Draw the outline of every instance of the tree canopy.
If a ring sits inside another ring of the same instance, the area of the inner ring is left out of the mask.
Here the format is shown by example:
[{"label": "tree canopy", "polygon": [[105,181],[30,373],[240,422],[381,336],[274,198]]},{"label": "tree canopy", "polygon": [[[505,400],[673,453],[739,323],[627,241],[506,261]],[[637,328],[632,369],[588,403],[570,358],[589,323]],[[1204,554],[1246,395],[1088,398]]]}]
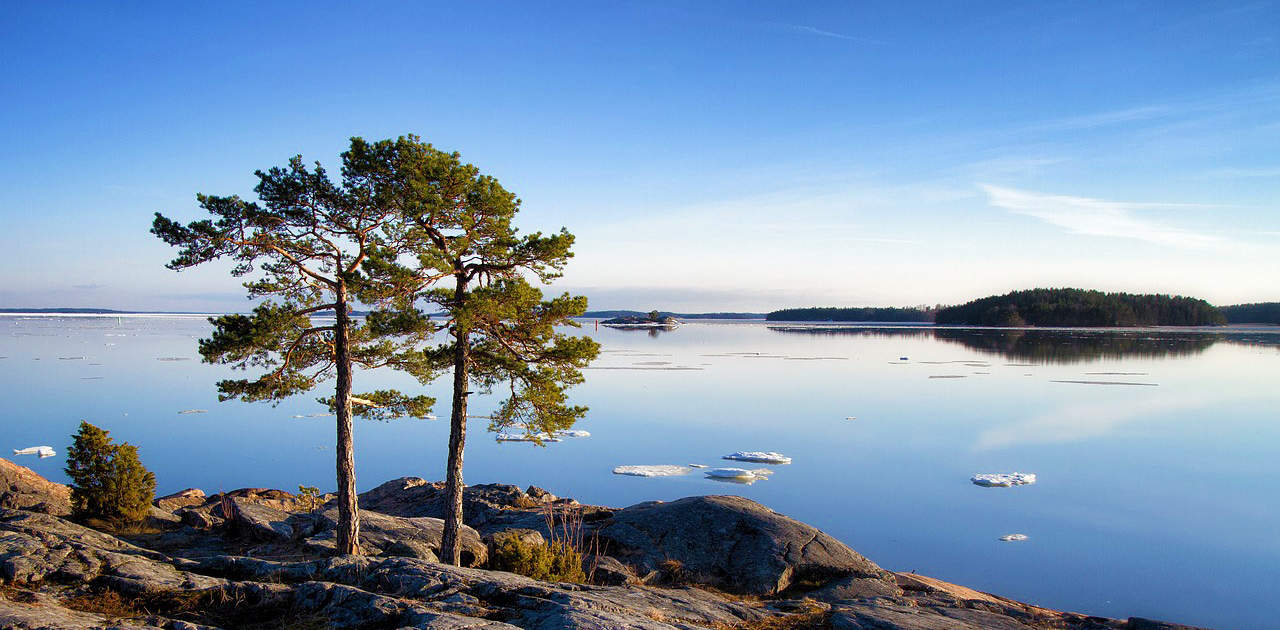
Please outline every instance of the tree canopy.
[{"label": "tree canopy", "polygon": [[1014,292],[999,296],[992,296],[939,310],[935,320],[937,324],[952,324],[994,326],[1067,326],[1098,327],[1163,325],[1168,326],[1187,326],[1218,325],[1226,322],[1222,313],[1206,301],[1188,297],[1157,294],[1141,295],[1066,288],[1046,289],[1041,288]]},{"label": "tree canopy", "polygon": [[[351,415],[379,418],[428,415],[434,400],[387,389],[352,395],[352,369],[387,367],[408,371],[425,383],[435,375],[418,347],[429,339],[436,327],[411,304],[420,285],[411,278],[382,276],[373,284],[363,269],[374,261],[412,253],[400,236],[403,217],[380,192],[378,177],[390,166],[368,156],[365,141],[353,137],[350,149],[342,154],[342,182],[334,183],[319,162],[310,168],[297,155],[285,166],[257,172],[256,203],[233,196],[197,195],[198,204],[213,217],[183,224],[156,213],[151,232],[180,251],[168,267],[178,271],[225,257],[236,262],[232,274],[244,278],[249,297],[264,300],[249,314],[232,314],[210,319],[215,331],[198,345],[204,361],[259,372],[254,378],[226,379],[217,384],[221,400],[278,401],[333,379],[334,395],[323,399],[337,416],[338,552],[358,553],[358,529]],[[374,306],[362,323],[351,316],[353,303]],[[314,321],[323,315],[333,320]]]},{"label": "tree canopy", "polygon": [[1280,324],[1280,302],[1269,302],[1267,303],[1257,303],[1226,306],[1220,307],[1228,323]]},{"label": "tree canopy", "polygon": [[857,322],[932,322],[935,314],[935,309],[915,307],[906,308],[890,307],[810,307],[785,309],[770,312],[765,316],[767,321],[834,321]]},{"label": "tree canopy", "polygon": [[570,404],[564,390],[583,381],[579,370],[598,354],[598,345],[589,338],[567,336],[557,328],[578,325],[570,319],[586,311],[586,298],[564,294],[547,300],[531,281],[546,283],[557,277],[571,256],[573,236],[564,229],[552,234],[521,234],[513,224],[521,202],[493,177],[462,161],[459,154],[440,151],[413,135],[374,143],[353,144],[352,153],[381,169],[371,176],[375,196],[396,209],[401,218],[388,241],[413,252],[413,256],[398,256],[396,247],[380,250],[366,261],[370,291],[380,295],[381,286],[416,281],[426,302],[444,314],[439,323],[447,332],[446,340],[427,348],[421,355],[428,370],[453,370],[453,388],[449,450],[446,478],[447,509],[441,559],[458,564],[461,551],[458,533],[462,520],[462,464],[465,442],[467,402],[473,386],[486,393],[501,390],[504,399],[490,415],[490,430],[520,427],[534,437],[569,427],[586,413],[585,407]]}]

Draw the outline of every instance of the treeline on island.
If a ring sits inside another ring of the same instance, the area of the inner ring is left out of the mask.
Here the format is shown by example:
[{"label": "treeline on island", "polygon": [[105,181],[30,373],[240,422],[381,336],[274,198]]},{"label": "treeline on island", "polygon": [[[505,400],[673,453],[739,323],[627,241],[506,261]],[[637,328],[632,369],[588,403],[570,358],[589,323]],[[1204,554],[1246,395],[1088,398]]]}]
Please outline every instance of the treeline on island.
[{"label": "treeline on island", "polygon": [[1227,322],[1233,324],[1251,323],[1266,324],[1280,324],[1280,302],[1244,304],[1220,307],[1221,311],[1225,317]]},{"label": "treeline on island", "polygon": [[1063,288],[1059,289],[1035,289],[1012,292],[1004,295],[988,297],[939,310],[935,319],[936,324],[998,326],[1197,326],[1226,324],[1227,320],[1222,311],[1202,299],[1158,294],[1105,293],[1101,291]]},{"label": "treeline on island", "polygon": [[822,321],[845,322],[913,322],[928,323],[934,320],[935,309],[922,307],[812,307],[786,309],[770,312],[764,318],[769,321]]}]

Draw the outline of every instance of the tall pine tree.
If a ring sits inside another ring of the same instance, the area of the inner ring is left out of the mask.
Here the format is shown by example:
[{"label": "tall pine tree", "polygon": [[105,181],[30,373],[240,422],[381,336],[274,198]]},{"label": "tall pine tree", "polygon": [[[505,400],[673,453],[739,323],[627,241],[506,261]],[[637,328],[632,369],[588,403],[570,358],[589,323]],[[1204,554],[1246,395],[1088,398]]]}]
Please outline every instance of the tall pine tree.
[{"label": "tall pine tree", "polygon": [[[421,288],[417,278],[382,275],[374,291],[361,268],[373,255],[394,258],[408,251],[405,242],[392,237],[406,232],[396,224],[404,218],[378,191],[373,178],[387,167],[364,159],[364,141],[353,137],[350,150],[342,154],[342,182],[334,183],[319,163],[310,169],[297,155],[285,166],[257,172],[256,203],[233,196],[196,195],[200,206],[213,217],[183,225],[157,213],[151,231],[181,252],[168,266],[177,271],[224,258],[237,261],[232,275],[250,277],[244,284],[251,298],[265,298],[249,315],[234,314],[210,319],[216,328],[210,338],[200,340],[199,349],[205,361],[261,371],[255,378],[219,381],[220,400],[278,401],[333,379],[333,396],[325,399],[336,415],[336,467],[338,503],[337,553],[358,554],[359,529],[354,460],[352,415],[382,418],[427,415],[434,400],[387,389],[353,396],[353,368],[391,367],[412,372],[426,382],[433,376],[423,354],[415,349],[429,339],[435,328],[426,316],[411,307],[413,292]],[[375,307],[363,323],[352,316],[352,306],[361,303]]]},{"label": "tall pine tree", "polygon": [[[565,230],[545,236],[540,233],[521,235],[513,223],[521,202],[494,178],[461,161],[459,154],[442,152],[412,136],[352,148],[368,164],[380,165],[382,172],[369,176],[377,195],[403,217],[388,240],[403,246],[376,252],[365,265],[372,287],[394,287],[415,279],[428,303],[441,311],[448,340],[425,350],[422,370],[451,370],[453,383],[446,483],[447,507],[441,559],[456,565],[461,559],[463,467],[468,399],[472,392],[501,390],[505,398],[491,417],[490,431],[521,427],[535,437],[569,427],[586,413],[586,408],[569,404],[564,389],[582,381],[580,369],[597,356],[598,346],[591,338],[566,336],[556,327],[577,325],[570,319],[586,311],[586,298],[566,294],[547,300],[529,280],[546,283],[557,277],[571,256],[572,235]],[[403,248],[414,252],[413,258],[399,255]]]}]

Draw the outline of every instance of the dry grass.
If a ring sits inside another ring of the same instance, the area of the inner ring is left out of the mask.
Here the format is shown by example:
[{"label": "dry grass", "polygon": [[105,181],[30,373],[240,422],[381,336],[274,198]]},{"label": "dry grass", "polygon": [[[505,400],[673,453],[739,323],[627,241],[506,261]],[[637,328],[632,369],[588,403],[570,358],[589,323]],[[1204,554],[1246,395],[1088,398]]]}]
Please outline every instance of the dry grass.
[{"label": "dry grass", "polygon": [[591,557],[592,561],[589,566],[582,567],[585,573],[584,582],[593,584],[601,553],[601,547],[598,533],[593,533],[589,539],[586,538],[584,527],[584,508],[579,505],[562,504],[558,508],[555,503],[544,503],[541,507],[550,537],[547,543],[551,546],[570,550],[582,557]]},{"label": "dry grass", "polygon": [[34,590],[28,585],[18,582],[5,582],[0,584],[0,597],[9,601],[20,603],[35,603],[37,600]]},{"label": "dry grass", "polygon": [[832,627],[830,619],[831,613],[829,609],[812,602],[805,602],[803,608],[796,612],[769,617],[754,621],[746,621],[733,624],[718,624],[711,627],[715,630],[828,630]]},{"label": "dry grass", "polygon": [[107,590],[92,591],[65,600],[61,603],[67,608],[98,614],[113,619],[123,619],[154,615],[201,624],[246,630],[323,630],[331,627],[330,619],[318,613],[274,605],[264,605],[246,600],[242,594],[215,588],[190,591],[170,591],[138,597],[126,597],[115,591]]},{"label": "dry grass", "polygon": [[135,601],[124,597],[119,592],[108,590],[101,590],[88,592],[65,599],[62,604],[65,608],[97,614],[112,619],[123,619],[139,617],[145,614],[137,605]]}]

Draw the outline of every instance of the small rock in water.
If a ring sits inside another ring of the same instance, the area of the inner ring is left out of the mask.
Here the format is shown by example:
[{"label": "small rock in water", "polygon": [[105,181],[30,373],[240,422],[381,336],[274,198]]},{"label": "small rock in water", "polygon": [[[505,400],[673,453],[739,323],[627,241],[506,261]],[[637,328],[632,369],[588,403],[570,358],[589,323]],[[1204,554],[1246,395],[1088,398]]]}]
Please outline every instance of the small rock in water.
[{"label": "small rock in water", "polygon": [[972,484],[987,487],[1010,487],[1018,485],[1030,485],[1036,483],[1036,475],[1032,473],[1026,473],[1014,472],[1012,473],[986,473],[974,475],[971,479]]},{"label": "small rock in water", "polygon": [[752,462],[758,463],[781,464],[790,464],[793,459],[780,453],[774,452],[744,451],[739,451],[722,457],[722,459]]},{"label": "small rock in water", "polygon": [[692,468],[678,465],[625,465],[616,467],[612,470],[613,474],[644,477],[675,476],[687,474],[692,471]]},{"label": "small rock in water", "polygon": [[1009,534],[999,537],[999,540],[1005,542],[1019,542],[1028,540],[1029,537],[1024,534],[1016,533],[1014,534]]}]

